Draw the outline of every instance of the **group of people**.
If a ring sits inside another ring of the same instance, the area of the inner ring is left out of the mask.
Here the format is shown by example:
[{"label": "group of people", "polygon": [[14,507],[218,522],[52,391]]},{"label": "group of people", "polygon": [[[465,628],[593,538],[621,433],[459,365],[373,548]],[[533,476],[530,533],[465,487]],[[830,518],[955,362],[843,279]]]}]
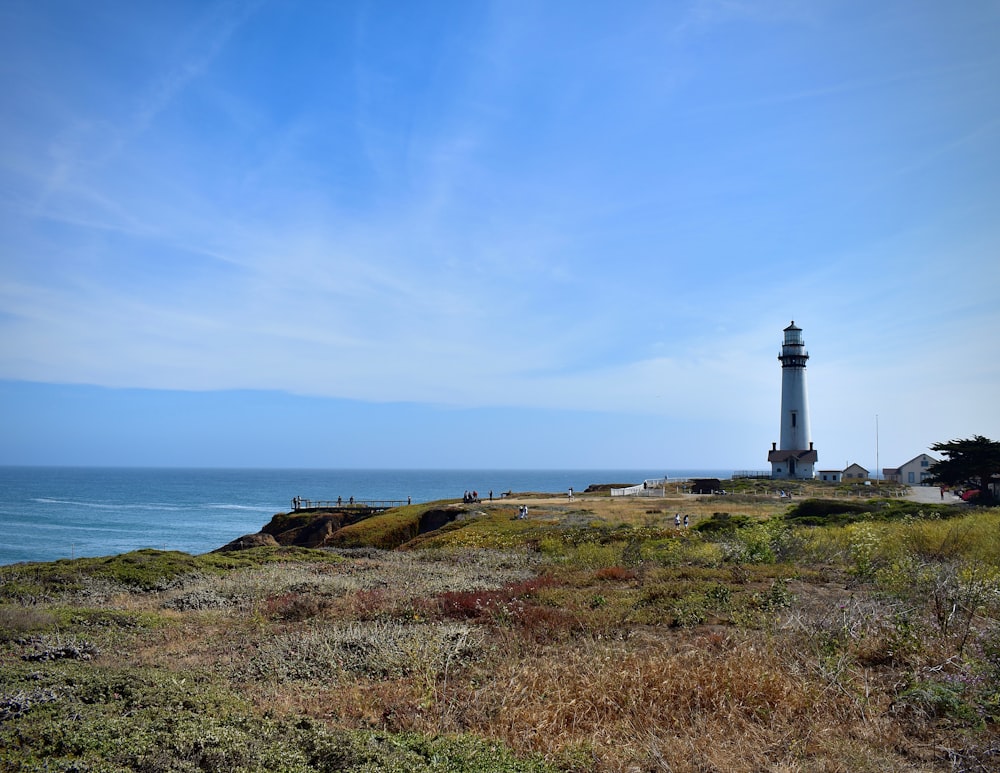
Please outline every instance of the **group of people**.
[{"label": "group of people", "polygon": [[518,515],[518,519],[526,519],[528,515],[528,509],[527,505],[519,505]]},{"label": "group of people", "polygon": [[[674,521],[675,521],[675,527],[680,527],[682,522],[681,515],[680,513],[676,513]],[[689,517],[686,513],[683,517],[683,525],[686,529],[689,525]]]},{"label": "group of people", "polygon": [[[474,503],[478,503],[481,501],[479,497],[478,492],[474,490],[470,492],[471,491],[465,490],[463,497],[463,503],[467,504]],[[490,493],[490,499],[492,499],[492,490]]]}]

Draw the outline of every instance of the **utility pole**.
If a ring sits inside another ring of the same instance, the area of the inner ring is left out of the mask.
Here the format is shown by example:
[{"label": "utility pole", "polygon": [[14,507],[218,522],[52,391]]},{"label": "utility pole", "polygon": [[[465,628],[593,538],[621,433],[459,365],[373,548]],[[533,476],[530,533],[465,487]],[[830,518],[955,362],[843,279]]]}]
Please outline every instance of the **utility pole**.
[{"label": "utility pole", "polygon": [[876,482],[880,481],[879,452],[879,434],[878,413],[875,416],[875,437],[876,475]]}]

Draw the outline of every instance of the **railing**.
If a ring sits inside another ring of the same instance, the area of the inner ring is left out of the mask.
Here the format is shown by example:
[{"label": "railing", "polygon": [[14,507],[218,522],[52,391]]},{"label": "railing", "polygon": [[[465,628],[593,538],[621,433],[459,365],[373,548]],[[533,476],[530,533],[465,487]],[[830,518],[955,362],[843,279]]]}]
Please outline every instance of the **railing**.
[{"label": "railing", "polygon": [[745,470],[741,471],[735,471],[732,476],[733,479],[769,479],[773,476],[771,471],[757,470]]},{"label": "railing", "polygon": [[643,497],[661,497],[665,496],[665,488],[645,488],[641,485],[624,488],[614,488],[610,489],[610,497],[628,496]]},{"label": "railing", "polygon": [[410,500],[367,500],[351,498],[345,500],[341,498],[334,500],[313,500],[297,497],[292,500],[292,511],[324,509],[379,511],[386,510],[411,504]]},{"label": "railing", "polygon": [[623,496],[654,497],[661,497],[665,496],[665,488],[667,481],[666,477],[658,479],[648,479],[641,484],[627,487],[615,488],[610,488],[610,496],[615,497]]}]

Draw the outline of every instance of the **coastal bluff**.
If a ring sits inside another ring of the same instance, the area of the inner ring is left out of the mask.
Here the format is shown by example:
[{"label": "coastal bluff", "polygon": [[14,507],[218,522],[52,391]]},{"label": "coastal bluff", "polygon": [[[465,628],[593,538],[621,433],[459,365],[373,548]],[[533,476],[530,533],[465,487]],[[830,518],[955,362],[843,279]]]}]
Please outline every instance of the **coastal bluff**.
[{"label": "coastal bluff", "polygon": [[[436,530],[452,522],[465,513],[467,508],[460,504],[446,504],[440,502],[430,504],[406,506],[376,514],[354,512],[347,508],[315,509],[276,514],[259,532],[242,536],[211,552],[222,553],[271,546],[289,546],[311,548],[334,547],[355,547],[362,543],[376,542],[376,547],[389,548],[397,547],[422,534]],[[364,522],[368,524],[365,538],[354,527]]]}]

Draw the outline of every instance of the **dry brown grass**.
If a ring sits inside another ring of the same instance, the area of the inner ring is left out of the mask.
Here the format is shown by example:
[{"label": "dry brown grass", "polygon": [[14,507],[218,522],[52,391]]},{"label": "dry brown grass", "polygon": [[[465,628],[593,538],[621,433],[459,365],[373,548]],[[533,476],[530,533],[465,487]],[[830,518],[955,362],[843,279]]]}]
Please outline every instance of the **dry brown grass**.
[{"label": "dry brown grass", "polygon": [[[160,651],[188,666],[226,667],[261,711],[292,717],[306,715],[340,727],[428,733],[471,732],[503,742],[521,754],[537,752],[568,769],[604,771],[933,770],[934,764],[919,765],[893,749],[908,744],[905,720],[888,710],[884,655],[893,631],[883,629],[890,611],[869,603],[850,603],[851,595],[835,584],[792,584],[796,606],[762,613],[771,622],[759,632],[729,626],[674,628],[630,625],[619,630],[588,602],[594,589],[638,591],[637,583],[652,583],[645,591],[680,596],[703,582],[715,583],[733,573],[723,569],[655,570],[644,575],[623,568],[560,574],[560,584],[513,582],[489,589],[444,592],[439,603],[418,603],[406,593],[436,586],[441,566],[418,556],[399,564],[395,555],[379,554],[363,558],[347,573],[367,576],[381,560],[381,578],[392,578],[394,568],[405,565],[409,584],[394,592],[362,582],[338,599],[339,611],[276,628],[264,620],[240,637],[219,628],[209,642],[207,627],[199,640],[189,629],[169,632]],[[765,584],[750,571],[743,580],[748,592]],[[422,582],[413,580],[418,567],[428,571]]]},{"label": "dry brown grass", "polygon": [[[756,485],[747,483],[747,491],[720,495],[694,495],[681,492],[676,485],[662,497],[610,497],[606,495],[576,495],[572,501],[564,497],[540,496],[520,496],[499,502],[483,503],[480,507],[488,512],[497,507],[515,507],[521,504],[528,504],[530,517],[569,521],[575,519],[582,521],[592,520],[633,525],[672,525],[674,513],[689,514],[692,526],[715,513],[743,514],[756,518],[765,518],[785,512],[789,507],[808,497],[845,499],[846,494],[839,486],[817,481],[799,481],[784,486],[795,492],[792,500],[777,497],[774,481],[759,481]],[[901,491],[896,487],[884,487],[880,489],[873,487],[862,487],[861,493],[867,496],[851,496],[849,501],[864,501],[868,496],[881,493],[897,497]]]},{"label": "dry brown grass", "polygon": [[585,638],[554,646],[526,642],[517,632],[493,633],[479,661],[426,680],[365,674],[331,687],[314,678],[282,687],[269,678],[254,694],[268,710],[315,716],[342,727],[366,727],[427,733],[468,731],[502,741],[520,753],[539,752],[555,762],[575,758],[578,769],[691,771],[832,770],[880,771],[908,769],[907,761],[885,751],[886,737],[900,737],[900,732],[855,697],[803,670],[797,657],[764,638],[737,638],[718,632],[669,634],[653,631],[629,643]]}]

